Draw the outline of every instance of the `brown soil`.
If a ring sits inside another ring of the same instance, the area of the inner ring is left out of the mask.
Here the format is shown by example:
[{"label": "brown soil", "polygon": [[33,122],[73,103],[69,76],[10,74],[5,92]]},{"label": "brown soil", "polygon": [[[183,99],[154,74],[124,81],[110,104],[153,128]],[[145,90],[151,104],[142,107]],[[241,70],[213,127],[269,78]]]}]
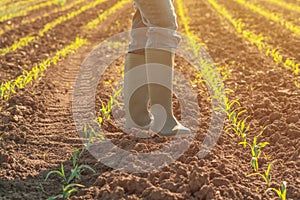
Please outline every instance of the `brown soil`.
[{"label": "brown soil", "polygon": [[[98,5],[94,8],[80,14],[72,19],[58,25],[49,31],[42,37],[38,41],[34,41],[24,48],[20,49],[1,57],[1,69],[3,69],[0,74],[0,82],[12,79],[23,73],[23,70],[30,70],[30,66],[33,66],[34,63],[39,63],[47,58],[52,56],[56,53],[57,49],[61,49],[72,42],[80,33],[83,37],[82,26],[83,26],[92,19],[96,18],[99,13],[104,12],[104,10],[112,6],[117,1],[113,0],[114,1],[108,1]],[[73,8],[68,10],[63,13],[60,12],[36,21],[33,25],[29,24],[23,25],[16,29],[9,31],[2,35],[0,40],[3,47],[10,46],[16,41],[23,37],[30,35],[37,36],[38,31],[42,29],[45,25],[68,13],[78,10],[83,4],[79,4]]]},{"label": "brown soil", "polygon": [[[72,116],[72,100],[73,88],[80,66],[94,46],[110,36],[120,32],[129,30],[133,10],[132,5],[125,6],[121,11],[105,20],[95,31],[85,34],[80,27],[93,18],[100,12],[109,8],[118,1],[108,1],[61,25],[49,32],[49,37],[44,37],[25,48],[4,57],[0,57],[1,62],[0,81],[9,80],[9,77],[15,77],[22,72],[18,66],[31,65],[54,54],[56,50],[71,43],[78,34],[89,38],[89,44],[85,45],[74,54],[48,69],[43,77],[25,90],[18,91],[9,101],[0,100],[1,111],[0,116],[0,199],[43,199],[60,193],[61,187],[60,179],[53,175],[48,181],[44,181],[46,175],[49,171],[60,168],[62,162],[68,172],[73,164],[70,159],[75,148],[83,148],[82,142],[77,133]],[[188,7],[191,28],[204,42],[210,55],[219,66],[228,65],[231,72],[229,78],[224,81],[226,88],[234,91],[227,96],[231,99],[238,99],[250,117],[251,129],[248,135],[249,139],[258,134],[262,125],[267,127],[262,139],[271,143],[264,149],[267,155],[273,155],[269,161],[263,157],[260,161],[260,168],[264,169],[270,161],[275,161],[272,170],[272,187],[278,188],[283,180],[288,182],[288,199],[300,199],[299,191],[300,179],[300,161],[299,157],[300,145],[300,90],[294,86],[295,75],[276,66],[274,62],[236,34],[231,25],[224,19],[205,1],[185,0],[184,4]],[[78,183],[86,185],[70,198],[72,199],[241,199],[276,199],[274,193],[263,194],[267,185],[258,177],[245,177],[252,172],[250,164],[250,151],[237,144],[239,140],[235,136],[224,131],[216,146],[204,159],[199,159],[197,155],[210,123],[211,108],[208,91],[201,83],[192,88],[196,91],[201,114],[200,119],[202,124],[196,132],[196,137],[186,152],[174,163],[153,172],[131,174],[110,168],[102,164],[87,152],[80,158],[80,163],[87,164],[96,170],[95,174],[85,170]],[[278,26],[276,32],[268,25],[268,21],[230,1],[223,2],[237,16],[243,17],[250,27],[274,38],[273,43],[282,47],[286,53],[298,58],[299,45],[290,46],[300,40],[289,32]],[[147,152],[155,150],[168,143],[170,139],[155,137],[148,139],[138,139],[123,133],[113,119],[104,121],[103,127],[108,138],[119,147],[136,152]],[[47,18],[42,18],[33,25],[14,30],[8,35],[0,37],[1,44],[9,44],[21,37],[25,28],[31,33],[64,13],[58,13]],[[121,57],[109,66],[102,80],[116,82],[120,79],[125,58]],[[107,102],[112,93],[112,85],[108,85],[101,81],[97,87],[96,110],[100,108],[100,101]],[[194,81],[196,72],[183,58],[176,57],[176,69],[189,79]],[[180,105],[174,95],[174,113],[180,118]],[[183,28],[179,18],[181,33]],[[291,40],[283,42],[287,36]],[[255,20],[261,23],[255,25]],[[192,112],[194,108],[187,108]],[[8,62],[12,63],[6,68]],[[37,49],[35,45],[42,47]]]},{"label": "brown soil", "polygon": [[[275,13],[283,14],[284,18],[294,23],[294,24],[299,26],[300,24],[300,12],[296,12],[296,11],[285,8],[280,6],[276,4],[265,1],[262,1],[258,4],[262,7]],[[294,1],[288,1],[286,2],[292,3],[299,6],[299,1],[298,3]]]},{"label": "brown soil", "polygon": [[[228,1],[225,1],[221,3],[226,6],[227,9],[229,9],[235,18],[241,18],[246,25],[245,28],[250,30],[254,30],[254,32],[258,34],[261,33],[269,38],[266,42],[276,48],[278,47],[281,51],[282,54],[288,57],[292,57],[298,59],[300,58],[299,45],[300,47],[300,36],[294,35],[290,30],[286,29],[278,23],[269,20],[263,16],[260,15],[253,11],[249,11],[246,7],[239,4],[232,0]],[[267,7],[272,8],[273,4],[271,4]],[[279,31],[269,31],[271,30],[281,30]]]}]

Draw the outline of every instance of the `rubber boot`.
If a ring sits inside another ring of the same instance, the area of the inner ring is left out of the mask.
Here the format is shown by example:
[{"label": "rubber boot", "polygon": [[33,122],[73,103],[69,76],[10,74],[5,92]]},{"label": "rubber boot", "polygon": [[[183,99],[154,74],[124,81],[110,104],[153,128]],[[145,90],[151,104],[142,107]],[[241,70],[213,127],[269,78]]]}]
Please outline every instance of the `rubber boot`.
[{"label": "rubber boot", "polygon": [[174,60],[175,54],[171,52],[165,50],[155,49],[146,49],[146,54],[147,72],[149,84],[149,96],[151,108],[150,111],[154,118],[154,121],[150,128],[153,131],[162,136],[181,136],[190,135],[191,131],[178,122],[173,113],[172,104],[172,93],[173,89],[172,86],[173,74]]},{"label": "rubber boot", "polygon": [[[145,129],[149,129],[150,124],[152,120],[151,115],[148,110],[149,101],[149,97],[148,86],[144,85],[136,89],[138,83],[142,81],[147,83],[147,74],[145,62],[145,56],[143,52],[138,54],[134,53],[128,53],[125,58],[124,83],[124,92],[125,112],[125,116],[126,120],[125,125],[125,132],[129,133],[132,128]],[[139,67],[138,70],[132,70],[136,67]]]}]

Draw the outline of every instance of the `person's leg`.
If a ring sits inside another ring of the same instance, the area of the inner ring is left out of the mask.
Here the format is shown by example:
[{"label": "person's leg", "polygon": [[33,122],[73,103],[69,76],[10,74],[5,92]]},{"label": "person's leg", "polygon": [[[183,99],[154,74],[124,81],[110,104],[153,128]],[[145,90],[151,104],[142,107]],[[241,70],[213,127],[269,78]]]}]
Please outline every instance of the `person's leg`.
[{"label": "person's leg", "polygon": [[[172,85],[174,62],[174,56],[173,49],[177,48],[180,38],[176,33],[177,26],[176,17],[172,0],[135,0],[137,6],[141,12],[144,24],[150,28],[147,33],[148,39],[145,54],[146,58],[148,79],[149,83],[149,93],[151,108],[151,113],[153,114],[154,120],[152,130],[164,136],[172,136],[178,134],[186,135],[190,133],[190,130],[179,123],[173,114],[172,105]],[[161,123],[165,120],[164,124]]]},{"label": "person's leg", "polygon": [[[135,31],[137,28],[141,28],[145,27],[141,17],[140,11],[137,9],[133,17],[132,24],[132,29],[131,34],[132,40],[129,46],[129,51],[125,57],[124,82],[124,90],[125,112],[126,123],[125,126],[125,132],[130,132],[130,128],[136,127],[145,128],[149,125],[151,121],[148,109],[149,96],[148,87],[147,85],[144,85],[135,91],[137,82],[143,82],[147,83],[147,74],[145,62],[145,46],[147,39],[145,30]],[[137,71],[133,69],[139,67]]]},{"label": "person's leg", "polygon": [[144,54],[147,41],[147,34],[146,36],[147,27],[143,22],[140,10],[136,7],[136,10],[132,19],[131,36],[132,39],[131,40],[129,46],[129,52],[134,53],[140,54]]},{"label": "person's leg", "polygon": [[[153,115],[154,119],[152,130],[164,136],[183,135],[190,134],[190,130],[178,122],[173,113],[172,102],[172,96],[173,90],[172,85],[173,77],[174,57],[174,53],[167,51],[159,49],[151,49],[147,48],[146,51],[146,57],[147,69],[149,85],[149,91],[151,110],[151,114]],[[161,123],[164,122],[164,124]]]},{"label": "person's leg", "polygon": [[178,27],[176,19],[176,15],[173,3],[173,0],[134,0],[136,7],[139,9],[143,22],[148,28],[147,33],[147,41],[146,48],[156,48],[160,49],[162,48],[169,49],[173,49],[177,48],[181,38],[176,32]]}]

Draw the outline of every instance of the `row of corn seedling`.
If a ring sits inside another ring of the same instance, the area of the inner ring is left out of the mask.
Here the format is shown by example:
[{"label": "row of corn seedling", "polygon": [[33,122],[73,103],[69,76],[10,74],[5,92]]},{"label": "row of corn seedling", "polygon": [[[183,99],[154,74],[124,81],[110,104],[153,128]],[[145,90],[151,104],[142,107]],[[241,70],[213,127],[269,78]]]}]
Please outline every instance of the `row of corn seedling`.
[{"label": "row of corn seedling", "polygon": [[107,10],[102,14],[100,15],[95,19],[86,24],[84,27],[85,30],[91,30],[97,28],[97,27],[99,24],[100,23],[108,18],[108,16],[109,16],[114,13],[118,10],[122,8],[125,5],[131,2],[129,1],[131,0],[121,0],[123,1],[118,1],[113,7]]},{"label": "row of corn seedling", "polygon": [[[224,85],[219,86],[221,85],[215,80],[215,76],[211,73],[209,68],[214,67],[215,64],[202,63],[205,67],[201,72],[203,77],[205,77],[206,82],[209,86],[213,88],[215,97],[212,97],[221,103],[218,104],[220,105],[218,109],[220,109],[225,112],[229,121],[229,124],[226,128],[226,132],[233,131],[242,141],[238,144],[241,144],[245,147],[249,146],[251,150],[251,158],[250,162],[253,169],[256,173],[251,174],[250,176],[259,175],[266,178],[268,185],[270,187],[270,176],[271,164],[268,165],[268,168],[265,172],[265,174],[258,173],[258,166],[259,158],[262,152],[262,148],[269,144],[268,142],[258,142],[258,137],[262,135],[263,129],[259,134],[253,138],[253,142],[251,144],[248,142],[247,135],[250,129],[250,125],[247,125],[247,119],[251,116],[245,116],[246,110],[242,108],[240,102],[237,100],[230,101],[227,96],[223,94],[221,90],[224,90]],[[190,30],[189,26],[188,21],[185,16],[185,9],[181,0],[178,0],[179,15],[183,20],[182,22],[186,30]],[[272,188],[266,189],[275,191],[279,197],[283,200],[285,200],[286,196],[286,182],[283,182],[283,187],[279,190]],[[230,72],[224,73],[227,77],[230,73]],[[197,52],[197,49],[193,50]],[[198,41],[194,41],[195,43]]]},{"label": "row of corn seedling", "polygon": [[[89,165],[83,164],[79,164],[78,162],[81,157],[82,157],[83,153],[87,151],[96,139],[103,141],[106,138],[100,133],[96,133],[96,132],[92,126],[88,124],[84,124],[83,126],[84,142],[84,146],[79,152],[79,149],[75,148],[74,152],[71,158],[72,163],[72,167],[70,170],[70,172],[66,172],[64,164],[61,164],[61,165],[60,169],[54,170],[48,172],[45,178],[45,182],[49,179],[50,175],[57,175],[61,180],[61,187],[62,189],[60,194],[47,198],[47,200],[64,199],[68,199],[74,193],[78,191],[78,188],[82,188],[86,186],[83,185],[78,183],[79,180],[80,182],[82,171],[87,170],[92,171],[90,172],[96,173],[96,171]],[[45,193],[45,190],[43,186],[41,188]]]},{"label": "row of corn seedling", "polygon": [[61,187],[62,189],[60,194],[47,198],[47,200],[64,199],[69,199],[72,194],[77,192],[78,188],[82,188],[86,186],[82,185],[77,182],[81,179],[81,175],[84,170],[88,170],[94,173],[96,173],[96,172],[91,166],[83,164],[79,164],[78,162],[81,156],[84,152],[87,149],[84,147],[80,152],[79,149],[75,149],[71,159],[72,161],[72,167],[69,172],[66,171],[63,163],[61,163],[61,168],[56,170],[53,170],[48,173],[45,178],[45,181],[47,181],[51,174],[56,175],[61,179]]},{"label": "row of corn seedling", "polygon": [[0,9],[0,17],[7,15],[9,13],[15,13],[24,8],[28,6],[30,6],[35,5],[31,3],[33,3],[38,4],[44,1],[45,0],[37,0],[39,1],[33,0],[29,0],[27,1],[20,1],[14,2],[10,4],[6,4],[1,6]]},{"label": "row of corn seedling", "polygon": [[[97,134],[93,128],[93,127],[87,124],[84,124],[83,130],[86,141],[84,148],[79,152],[79,150],[75,149],[72,159],[73,167],[70,171],[69,176],[66,175],[63,164],[61,164],[61,170],[56,170],[50,171],[45,178],[46,182],[51,174],[55,174],[59,176],[62,180],[62,189],[61,193],[55,196],[50,197],[46,200],[64,199],[68,199],[73,193],[77,192],[79,188],[85,187],[84,185],[73,182],[77,179],[79,181],[82,170],[87,169],[95,173],[94,169],[88,165],[78,165],[77,161],[83,153],[84,151],[88,150],[90,145],[93,143],[96,138],[101,140],[105,140],[105,137],[100,133]],[[100,126],[102,125],[103,119],[110,119],[110,115],[113,107],[118,103],[117,99],[120,95],[123,89],[124,88],[120,88],[116,91],[115,91],[113,96],[111,96],[106,106],[103,101],[102,103],[101,101],[102,107],[100,110],[102,116],[97,119]],[[99,16],[97,19],[93,20],[93,26],[87,26],[84,28],[89,30],[97,27],[97,25],[121,8],[127,3],[129,3],[129,0],[124,0],[119,2]],[[111,85],[111,81],[107,84]]]},{"label": "row of corn seedling", "polygon": [[[226,19],[232,24],[237,34],[242,36],[253,45],[254,45],[262,52],[268,57],[271,57],[276,64],[279,65],[283,66],[287,69],[291,71],[297,76],[299,75],[299,71],[300,63],[297,63],[295,58],[282,55],[279,49],[277,48],[273,48],[272,46],[265,42],[268,38],[265,36],[261,34],[257,34],[253,31],[245,29],[245,23],[243,23],[242,19],[235,19],[227,9],[223,6],[218,3],[214,0],[208,0],[208,1],[217,12]],[[299,84],[295,79],[295,85],[297,86]]]},{"label": "row of corn seedling", "polygon": [[30,12],[36,10],[46,7],[54,5],[56,1],[54,0],[51,1],[46,1],[35,5],[29,6],[24,9],[20,10],[18,10],[18,12],[7,13],[9,14],[0,17],[0,22],[2,22],[13,19],[13,18],[25,16]]},{"label": "row of corn seedling", "polygon": [[[270,163],[264,173],[258,173],[258,166],[259,166],[258,162],[259,158],[262,153],[262,148],[269,144],[268,142],[258,142],[258,138],[262,135],[264,129],[256,136],[253,138],[253,142],[249,143],[247,140],[247,134],[245,134],[249,131],[250,127],[245,125],[248,117],[244,118],[245,119],[239,120],[237,119],[241,113],[246,112],[242,110],[236,114],[233,110],[233,113],[227,113],[228,117],[231,118],[232,123],[234,128],[230,127],[229,128],[229,129],[233,129],[242,140],[242,142],[238,143],[246,147],[248,146],[250,148],[252,157],[250,162],[252,167],[255,172],[255,173],[247,175],[249,176],[258,175],[262,177],[265,181],[267,183],[268,187],[271,185],[271,179],[270,172],[272,164],[273,163]],[[282,186],[280,189],[273,188],[269,188],[265,191],[273,190],[278,196],[281,200],[285,200],[286,198],[286,181],[283,181]],[[220,6],[213,0],[208,0],[215,9],[220,13],[220,12],[227,13],[225,9],[223,9],[219,10]],[[231,107],[230,105],[229,108]]]},{"label": "row of corn seedling", "polygon": [[[38,79],[44,72],[48,68],[53,64],[56,65],[58,61],[64,58],[69,54],[75,51],[85,44],[87,43],[87,39],[82,39],[84,38],[77,37],[73,43],[66,47],[61,50],[57,51],[55,56],[52,57],[45,60],[38,64],[35,64],[30,71],[26,71],[15,79],[1,83],[0,88],[0,99],[8,100],[11,96],[11,95],[16,93],[18,91],[17,90],[25,88],[27,85],[32,84],[32,81]],[[122,0],[117,3],[113,6],[101,14],[99,14],[97,18],[91,21],[93,21],[97,20],[97,23],[92,23],[95,25],[92,27],[96,28],[99,23],[106,19],[123,7],[119,5],[125,5],[125,3],[129,3],[131,1],[129,0]]]},{"label": "row of corn seedling", "polygon": [[[71,158],[70,159],[72,162],[72,168],[71,168],[69,173],[66,173],[65,167],[62,163],[60,169],[54,170],[48,172],[45,178],[46,182],[49,178],[51,174],[56,175],[61,179],[62,189],[60,194],[50,197],[46,200],[65,199],[67,199],[74,193],[78,191],[78,188],[82,188],[86,186],[77,183],[80,181],[82,172],[85,170],[88,170],[95,174],[96,172],[90,165],[82,164],[77,163],[82,156],[84,152],[85,153],[96,140],[98,141],[102,141],[106,139],[101,133],[96,133],[96,132],[93,127],[89,124],[84,124],[83,127],[84,140],[84,144],[83,148],[79,151],[79,149],[75,148],[74,152]],[[41,188],[45,192],[43,185]]]},{"label": "row of corn seedling", "polygon": [[[299,12],[300,12],[300,6],[297,5],[292,3],[288,3],[284,1],[278,0],[268,0],[266,1],[271,2],[279,6],[292,11]],[[299,0],[297,1],[300,2]]]},{"label": "row of corn seedling", "polygon": [[3,29],[0,29],[0,36],[6,32],[14,29],[20,27],[20,25],[25,25],[31,23],[33,23],[38,20],[38,19],[47,17],[51,15],[59,12],[63,12],[85,1],[86,0],[78,0],[71,3],[66,6],[62,7],[56,7],[55,9],[45,13],[41,16],[34,17],[30,18],[26,18],[22,19],[21,23],[19,24],[13,24],[5,25]]},{"label": "row of corn seedling", "polygon": [[26,87],[27,85],[31,84],[33,80],[38,79],[43,73],[46,70],[53,64],[55,64],[60,60],[65,57],[69,54],[75,51],[79,48],[86,43],[86,39],[76,38],[76,40],[72,43],[61,50],[57,51],[55,55],[52,57],[48,58],[40,63],[38,64],[34,64],[34,65],[30,71],[24,71],[24,73],[13,80],[5,82],[2,82],[0,86],[0,98],[3,99],[8,100],[12,94],[16,93],[17,89],[22,89]]},{"label": "row of corn seedling", "polygon": [[270,20],[271,20],[279,24],[285,28],[289,30],[296,35],[300,36],[300,27],[293,24],[293,22],[288,21],[282,17],[282,16],[277,13],[274,13],[265,9],[261,8],[261,7],[250,2],[245,0],[234,0],[238,3],[259,14]]},{"label": "row of corn seedling", "polygon": [[31,33],[15,42],[10,46],[0,49],[0,52],[3,56],[7,54],[15,51],[29,45],[32,41],[37,40],[50,30],[54,28],[60,24],[69,20],[70,20],[78,15],[79,15],[88,10],[93,8],[98,5],[108,0],[97,0],[83,6],[78,10],[71,12],[59,17],[53,21],[48,23],[41,29],[36,33]]}]

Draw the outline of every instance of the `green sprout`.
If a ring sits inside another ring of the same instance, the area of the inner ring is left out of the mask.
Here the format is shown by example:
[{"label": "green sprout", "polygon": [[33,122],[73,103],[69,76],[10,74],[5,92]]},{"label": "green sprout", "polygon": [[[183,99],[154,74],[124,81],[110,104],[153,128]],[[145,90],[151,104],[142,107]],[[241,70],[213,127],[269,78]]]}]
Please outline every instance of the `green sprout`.
[{"label": "green sprout", "polygon": [[280,199],[281,200],[286,200],[287,198],[286,199],[287,189],[287,182],[285,181],[284,180],[280,189],[273,188],[269,188],[265,191],[267,192],[271,190],[275,192],[278,196]]},{"label": "green sprout", "polygon": [[254,176],[256,176],[257,175],[262,177],[269,187],[271,184],[271,178],[270,173],[271,167],[273,163],[270,163],[267,168],[267,170],[265,170],[264,174],[259,173],[255,173],[247,175],[247,177]]},{"label": "green sprout", "polygon": [[57,195],[52,197],[47,198],[47,200],[63,199],[67,199],[74,193],[78,191],[76,187],[84,187],[84,185],[78,184],[69,184],[66,186],[62,186],[62,194]]},{"label": "green sprout", "polygon": [[54,170],[49,172],[46,176],[45,181],[47,181],[50,175],[55,174],[62,178],[63,184],[68,184],[70,183],[75,179],[73,178],[80,179],[81,172],[85,169],[87,169],[93,172],[94,173],[96,173],[94,169],[91,167],[87,165],[78,165],[77,161],[78,159],[79,154],[80,156],[78,149],[73,155],[72,159],[73,167],[71,170],[71,173],[68,179],[67,177],[64,169],[64,165],[62,163],[61,165],[61,169],[59,170]]},{"label": "green sprout", "polygon": [[[104,118],[105,119],[109,120],[111,117],[111,115],[110,115],[113,108],[113,107],[119,103],[117,100],[118,97],[120,96],[123,89],[121,86],[121,88],[116,91],[115,91],[113,96],[110,96],[110,100],[108,102],[106,106],[103,102],[101,102],[101,106],[102,106],[100,110],[99,110],[102,115]],[[100,123],[100,120],[102,125],[103,119],[99,120],[98,120]]]},{"label": "green sprout", "polygon": [[60,172],[59,170],[54,170],[49,172],[46,176],[45,180],[46,182],[51,174],[55,174],[62,178],[64,184],[68,184],[68,182],[67,178],[65,174],[64,166],[65,165],[61,164],[61,168]]},{"label": "green sprout", "polygon": [[105,137],[100,133],[96,133],[96,132],[92,126],[88,124],[84,124],[83,130],[84,134],[84,137],[87,138],[87,144],[86,142],[84,149],[82,150],[84,150],[88,149],[92,142],[93,143],[97,137],[99,139],[101,140],[105,140]]},{"label": "green sprout", "polygon": [[241,142],[238,144],[243,145],[244,145],[244,147],[248,145],[251,149],[252,158],[251,159],[251,164],[255,172],[259,171],[258,170],[258,160],[261,154],[261,148],[262,148],[269,144],[269,142],[263,142],[257,143],[258,138],[263,132],[265,128],[258,134],[260,135],[255,136],[252,144],[250,144],[246,141]]},{"label": "green sprout", "polygon": [[83,165],[85,164],[80,165],[77,163],[78,159],[81,155],[83,153],[84,149],[80,152],[76,148],[73,154],[72,159],[73,168],[71,169],[71,173],[69,177],[67,178],[63,164],[61,164],[61,169],[59,170],[54,170],[49,172],[46,176],[45,181],[47,181],[50,175],[55,174],[59,176],[62,180],[63,183],[62,188],[62,194],[60,194],[56,196],[48,198],[47,200],[52,200],[60,198],[67,199],[71,196],[72,193],[77,192],[77,189],[74,187],[83,187],[85,186],[80,184],[70,183],[76,179],[80,179],[81,173],[84,169],[88,169],[94,173],[97,173],[96,172],[93,168],[88,165]]}]

